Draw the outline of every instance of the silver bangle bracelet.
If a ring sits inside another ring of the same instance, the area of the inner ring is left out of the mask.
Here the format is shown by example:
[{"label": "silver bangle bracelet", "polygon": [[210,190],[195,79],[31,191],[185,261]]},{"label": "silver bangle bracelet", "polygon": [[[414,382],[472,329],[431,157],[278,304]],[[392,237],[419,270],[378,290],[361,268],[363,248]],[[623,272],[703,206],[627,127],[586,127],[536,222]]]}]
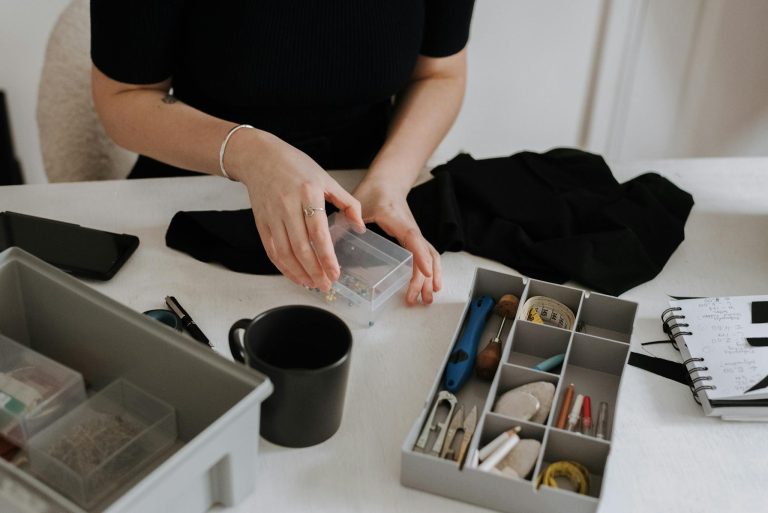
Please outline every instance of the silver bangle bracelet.
[{"label": "silver bangle bracelet", "polygon": [[219,164],[220,170],[222,175],[230,180],[235,181],[226,171],[224,165],[224,157],[227,145],[232,135],[240,129],[245,128],[254,129],[254,127],[250,125],[246,124],[241,124],[235,126],[229,130],[220,147],[219,158]]}]

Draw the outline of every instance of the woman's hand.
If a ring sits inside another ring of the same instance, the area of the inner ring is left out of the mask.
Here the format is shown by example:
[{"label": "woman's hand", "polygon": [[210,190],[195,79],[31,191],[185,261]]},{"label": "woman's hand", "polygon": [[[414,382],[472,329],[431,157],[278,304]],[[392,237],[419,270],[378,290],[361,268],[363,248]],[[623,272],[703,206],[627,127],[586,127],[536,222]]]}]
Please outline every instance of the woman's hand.
[{"label": "woman's hand", "polygon": [[407,191],[399,191],[392,187],[372,185],[362,183],[353,194],[361,202],[364,222],[375,222],[388,234],[396,238],[400,245],[413,253],[414,261],[413,274],[406,293],[406,302],[410,305],[418,304],[419,296],[425,305],[433,302],[433,293],[439,291],[442,285],[441,277],[440,256],[435,249],[422,235],[406,201]]},{"label": "woman's hand", "polygon": [[246,185],[259,234],[267,254],[279,271],[297,284],[318,288],[326,292],[339,277],[340,272],[329,230],[327,218],[323,210],[312,210],[307,207],[324,207],[326,200],[335,205],[354,224],[363,226],[359,201],[341,187],[331,176],[304,153],[274,136],[256,129],[239,130],[233,135],[226,152],[225,168],[233,178]]}]

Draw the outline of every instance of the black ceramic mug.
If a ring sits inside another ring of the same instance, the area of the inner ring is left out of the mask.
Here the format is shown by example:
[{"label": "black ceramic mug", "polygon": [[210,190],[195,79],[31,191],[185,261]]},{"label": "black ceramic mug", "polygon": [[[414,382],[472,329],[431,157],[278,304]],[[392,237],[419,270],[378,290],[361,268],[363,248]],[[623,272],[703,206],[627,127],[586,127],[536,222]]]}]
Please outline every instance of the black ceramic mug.
[{"label": "black ceramic mug", "polygon": [[[262,372],[270,378],[274,386],[274,392],[262,405],[260,433],[265,439],[276,444],[289,447],[306,447],[326,441],[338,430],[342,417],[352,342],[352,336],[348,327],[339,317],[323,309],[301,305],[289,305],[268,310],[251,319],[242,319],[234,323],[229,332],[229,344],[234,359]],[[244,330],[243,337],[238,333]]]}]

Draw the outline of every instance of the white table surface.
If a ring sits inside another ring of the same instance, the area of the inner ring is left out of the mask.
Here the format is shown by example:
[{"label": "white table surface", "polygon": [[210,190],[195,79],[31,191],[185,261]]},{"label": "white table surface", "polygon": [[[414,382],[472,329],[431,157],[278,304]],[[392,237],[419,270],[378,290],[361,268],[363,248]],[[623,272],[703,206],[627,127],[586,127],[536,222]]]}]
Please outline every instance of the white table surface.
[{"label": "white table surface", "polygon": [[[462,252],[443,255],[444,288],[432,306],[408,308],[400,302],[371,328],[354,330],[354,347],[343,423],[338,433],[327,442],[307,449],[286,449],[261,441],[255,492],[234,511],[326,512],[367,511],[466,513],[487,510],[403,487],[399,483],[400,447],[420,411],[442,361],[464,305],[476,265],[517,274],[503,265]],[[226,337],[231,323],[277,305],[306,302],[306,292],[282,277],[243,275],[200,262],[164,246],[164,235],[172,215],[179,210],[236,209],[249,206],[244,188],[223,178],[208,177],[0,187],[0,209],[56,218],[97,228],[139,235],[140,248],[110,282],[90,285],[138,311],[163,307],[164,295],[175,294],[211,339],[217,351],[229,358]],[[768,425],[761,423],[731,423],[704,417],[686,387],[629,366],[625,371],[615,421],[612,449],[603,484],[600,512],[765,512],[768,495]],[[613,172],[621,182],[652,169],[693,194],[696,203],[686,227],[686,238],[659,276],[621,296],[640,303],[631,348],[641,352],[640,342],[662,338],[658,315],[666,306],[666,295],[735,295],[768,293],[768,158],[642,161],[617,167]],[[355,171],[334,174],[348,188],[361,176]],[[669,347],[651,346],[653,354],[677,360],[678,356]]]}]

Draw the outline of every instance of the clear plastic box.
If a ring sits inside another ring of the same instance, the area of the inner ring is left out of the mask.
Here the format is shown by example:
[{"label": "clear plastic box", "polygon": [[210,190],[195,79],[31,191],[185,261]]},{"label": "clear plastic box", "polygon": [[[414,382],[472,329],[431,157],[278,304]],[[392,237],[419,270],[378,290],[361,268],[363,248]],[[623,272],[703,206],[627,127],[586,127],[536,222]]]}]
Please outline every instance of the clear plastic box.
[{"label": "clear plastic box", "polygon": [[29,439],[75,407],[86,399],[84,383],[81,374],[52,360],[5,336],[0,333],[0,435],[16,445],[22,447],[26,446]]},{"label": "clear plastic box", "polygon": [[323,292],[317,289],[309,289],[326,304],[332,305],[342,317],[359,325],[369,326],[373,324],[387,302],[408,283],[412,275],[412,254],[400,246],[369,230],[360,233],[342,214],[334,213],[329,218],[329,227],[341,273],[329,292]]},{"label": "clear plastic box", "polygon": [[173,408],[123,379],[118,379],[30,440],[28,450],[31,471],[59,492],[87,508],[135,476],[140,469],[174,444],[177,434],[175,412]]}]

